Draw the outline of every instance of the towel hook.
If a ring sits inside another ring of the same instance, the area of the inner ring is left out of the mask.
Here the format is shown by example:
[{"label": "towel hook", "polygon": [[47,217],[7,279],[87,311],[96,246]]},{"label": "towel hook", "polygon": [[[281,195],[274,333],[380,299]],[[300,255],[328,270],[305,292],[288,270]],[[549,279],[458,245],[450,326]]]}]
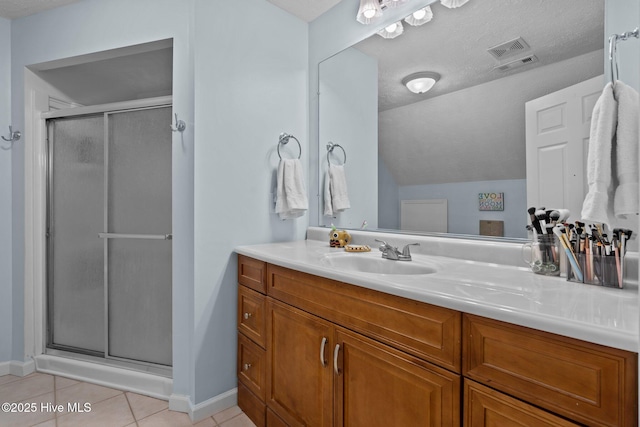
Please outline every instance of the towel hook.
[{"label": "towel hook", "polygon": [[3,136],[1,136],[2,139],[9,142],[13,144],[13,142],[20,140],[21,136],[21,132],[19,131],[13,131],[12,127],[13,126],[9,125],[9,137],[8,139]]},{"label": "towel hook", "polygon": [[294,136],[290,134],[285,133],[281,133],[279,137],[279,141],[278,143],[277,150],[278,156],[279,156],[281,160],[282,158],[280,151],[280,146],[282,145],[286,145],[289,141],[290,138],[292,138],[297,142],[299,149],[299,154],[298,159],[300,159],[302,150],[301,149],[301,145],[298,139]]},{"label": "towel hook", "polygon": [[329,141],[330,142],[326,145],[327,151],[328,149],[327,155],[327,159],[329,167],[331,165],[330,160],[330,155],[336,147],[341,149],[343,151],[344,159],[342,163],[342,164],[346,164],[347,157],[345,149],[340,145]]},{"label": "towel hook", "polygon": [[617,79],[618,81],[618,76],[619,72],[618,67],[616,52],[617,52],[617,41],[625,41],[632,37],[636,38],[640,38],[640,27],[636,27],[633,31],[629,31],[619,34],[614,34],[609,37],[609,56],[611,76],[611,82],[614,86]]},{"label": "towel hook", "polygon": [[183,120],[179,120],[177,115],[179,114],[175,113],[175,127],[172,125],[170,125],[172,131],[175,132],[179,132],[183,133],[186,128],[186,124]]}]

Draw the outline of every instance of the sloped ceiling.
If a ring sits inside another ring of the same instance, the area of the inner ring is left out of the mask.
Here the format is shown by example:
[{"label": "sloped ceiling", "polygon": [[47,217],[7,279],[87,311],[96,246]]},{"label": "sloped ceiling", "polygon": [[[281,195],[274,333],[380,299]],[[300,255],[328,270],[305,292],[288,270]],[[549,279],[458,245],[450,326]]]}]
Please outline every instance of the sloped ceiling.
[{"label": "sloped ceiling", "polygon": [[80,1],[81,0],[0,0],[0,16],[9,19],[13,19],[34,14],[40,12]]}]

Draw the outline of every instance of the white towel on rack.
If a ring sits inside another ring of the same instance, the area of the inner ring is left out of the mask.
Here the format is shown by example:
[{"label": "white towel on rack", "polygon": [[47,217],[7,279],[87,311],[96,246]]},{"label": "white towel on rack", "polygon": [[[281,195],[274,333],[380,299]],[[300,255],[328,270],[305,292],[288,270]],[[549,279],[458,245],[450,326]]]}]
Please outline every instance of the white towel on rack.
[{"label": "white towel on rack", "polygon": [[617,186],[615,190],[614,203],[614,213],[617,218],[624,218],[630,214],[637,214],[639,210],[639,180],[638,155],[639,133],[639,116],[640,112],[638,91],[620,81],[616,81],[614,88],[615,99],[618,103],[618,121],[616,131],[616,146],[615,144]]},{"label": "white towel on rack", "polygon": [[330,165],[325,176],[324,197],[324,215],[331,216],[350,208],[345,170],[343,165]]},{"label": "white towel on rack", "polygon": [[613,216],[613,190],[612,167],[613,144],[616,127],[618,105],[614,97],[612,83],[607,83],[594,108],[591,121],[589,147],[587,165],[587,172],[588,192],[583,203],[581,215],[582,220],[611,225]]},{"label": "white towel on rack", "polygon": [[306,187],[304,182],[302,165],[299,159],[282,159],[278,165],[277,176],[276,203],[275,211],[278,213],[281,219],[292,219],[302,216],[308,208],[308,200],[306,194]]}]

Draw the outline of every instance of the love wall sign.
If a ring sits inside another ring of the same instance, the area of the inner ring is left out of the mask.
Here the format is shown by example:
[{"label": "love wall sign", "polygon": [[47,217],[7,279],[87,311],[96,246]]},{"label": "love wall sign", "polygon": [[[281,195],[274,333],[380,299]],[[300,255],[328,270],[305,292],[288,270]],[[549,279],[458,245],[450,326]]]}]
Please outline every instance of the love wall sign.
[{"label": "love wall sign", "polygon": [[504,211],[504,193],[496,193],[492,192],[490,193],[479,193],[479,211]]}]

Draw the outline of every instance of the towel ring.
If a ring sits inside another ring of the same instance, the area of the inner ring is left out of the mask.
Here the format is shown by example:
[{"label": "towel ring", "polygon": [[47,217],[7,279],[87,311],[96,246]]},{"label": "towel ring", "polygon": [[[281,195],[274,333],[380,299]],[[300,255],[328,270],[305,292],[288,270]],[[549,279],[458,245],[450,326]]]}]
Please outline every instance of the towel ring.
[{"label": "towel ring", "polygon": [[346,164],[347,157],[346,152],[342,146],[338,144],[336,144],[330,141],[327,145],[326,147],[328,151],[327,153],[327,157],[328,165],[331,165],[330,160],[330,155],[336,147],[341,149],[343,151],[344,159],[342,163],[342,164]]},{"label": "towel ring", "polygon": [[282,160],[282,157],[280,151],[280,146],[282,145],[286,145],[289,141],[290,138],[292,138],[297,142],[299,149],[299,154],[298,159],[300,159],[302,150],[301,149],[301,145],[299,141],[295,136],[285,133],[281,133],[279,137],[279,140],[277,148],[277,152],[280,159]]}]

